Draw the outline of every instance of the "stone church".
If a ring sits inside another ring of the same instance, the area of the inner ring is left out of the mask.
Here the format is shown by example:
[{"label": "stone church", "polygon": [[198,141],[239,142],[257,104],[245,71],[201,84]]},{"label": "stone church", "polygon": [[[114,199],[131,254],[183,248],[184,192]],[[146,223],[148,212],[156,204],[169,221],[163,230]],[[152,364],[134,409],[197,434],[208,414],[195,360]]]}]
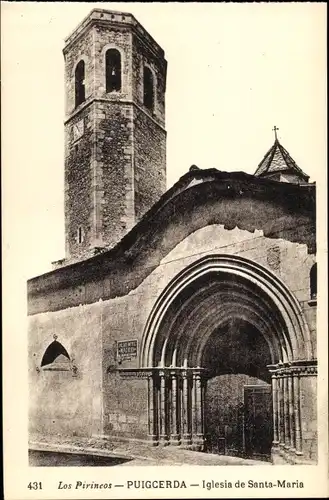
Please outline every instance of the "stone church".
[{"label": "stone church", "polygon": [[139,440],[153,446],[176,446],[207,452],[268,460],[274,463],[313,463],[317,460],[316,251],[315,187],[277,138],[252,175],[239,171],[227,172],[193,166],[166,192],[166,149],[165,104],[167,62],[163,50],[131,14],[94,9],[66,39],[64,48],[66,96],[65,139],[65,259],[53,263],[53,271],[28,280],[29,364],[29,433],[46,437],[52,435],[94,437],[104,440]]}]

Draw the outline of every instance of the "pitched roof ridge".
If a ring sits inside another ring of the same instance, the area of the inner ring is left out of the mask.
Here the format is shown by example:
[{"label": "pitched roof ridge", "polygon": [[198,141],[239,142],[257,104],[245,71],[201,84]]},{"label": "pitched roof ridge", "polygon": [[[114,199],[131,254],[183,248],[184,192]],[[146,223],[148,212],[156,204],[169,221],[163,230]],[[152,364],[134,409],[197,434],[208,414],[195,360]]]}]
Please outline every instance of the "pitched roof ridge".
[{"label": "pitched roof ridge", "polygon": [[272,147],[272,154],[270,160],[264,173],[268,171],[269,171],[271,165],[274,157],[276,153],[276,150],[279,145],[279,142],[277,138],[276,138]]},{"label": "pitched roof ridge", "polygon": [[273,148],[274,148],[274,144],[273,144],[270,149],[266,152],[263,158],[259,164],[258,166],[262,165],[264,162],[268,157],[271,153]]},{"label": "pitched roof ridge", "polygon": [[308,177],[297,164],[294,159],[293,159],[289,153],[284,147],[284,146],[279,143],[279,147],[282,155],[288,167],[289,167],[288,163],[287,162],[287,158],[292,164],[292,168],[296,169],[299,173],[306,177]]},{"label": "pitched roof ridge", "polygon": [[[255,173],[256,176],[259,170],[261,171],[259,175],[263,174],[267,172],[271,164],[276,151],[277,139],[276,139],[274,143],[264,156],[262,160],[259,164]],[[267,160],[267,164],[263,170],[262,168]]]}]

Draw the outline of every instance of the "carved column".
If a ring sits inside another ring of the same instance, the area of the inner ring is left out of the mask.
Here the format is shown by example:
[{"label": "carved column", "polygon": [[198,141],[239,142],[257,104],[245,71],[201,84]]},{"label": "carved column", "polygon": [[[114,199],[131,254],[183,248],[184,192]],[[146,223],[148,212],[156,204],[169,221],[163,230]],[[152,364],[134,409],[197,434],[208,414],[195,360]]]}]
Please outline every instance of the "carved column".
[{"label": "carved column", "polygon": [[189,405],[190,401],[189,392],[189,379],[187,371],[183,371],[182,376],[182,399],[181,397],[182,404],[182,444],[186,446],[191,443],[190,424],[190,410]]},{"label": "carved column", "polygon": [[284,416],[284,406],[283,385],[283,378],[281,372],[278,376],[279,400],[279,414],[278,412],[279,419],[279,423],[278,427],[279,431],[279,443],[284,445],[285,439]]},{"label": "carved column", "polygon": [[272,378],[272,387],[273,409],[273,445],[275,446],[278,444],[279,440],[279,405],[278,384],[277,375],[273,373]]},{"label": "carved column", "polygon": [[205,376],[205,378],[201,380],[201,409],[202,423],[203,443],[203,448],[205,444],[206,421],[206,403],[207,383],[207,379]]},{"label": "carved column", "polygon": [[160,440],[163,445],[168,445],[167,419],[167,402],[166,379],[166,375],[165,371],[160,371],[159,375],[160,379]]},{"label": "carved column", "polygon": [[294,409],[295,433],[295,447],[297,455],[302,453],[302,439],[301,432],[300,409],[300,396],[299,379],[299,375],[297,371],[293,371],[293,381],[294,401],[293,405]]},{"label": "carved column", "polygon": [[148,430],[149,438],[155,446],[157,444],[158,440],[157,417],[157,391],[154,378],[152,374],[150,374],[147,379],[148,383]]},{"label": "carved column", "polygon": [[195,378],[195,374],[193,371],[193,373],[190,380],[190,394],[191,398],[190,403],[190,411],[191,419],[190,423],[191,437],[192,443],[195,440],[197,432],[197,426],[196,405],[196,387]]},{"label": "carved column", "polygon": [[179,445],[178,410],[179,406],[178,395],[177,373],[173,370],[171,373],[171,421],[170,440],[170,444],[175,445]]},{"label": "carved column", "polygon": [[195,443],[199,446],[203,445],[204,440],[203,429],[203,418],[202,395],[202,380],[200,371],[193,372],[193,385],[195,405],[194,410],[194,436]]},{"label": "carved column", "polygon": [[295,449],[295,433],[294,414],[294,410],[293,385],[292,376],[290,372],[288,375],[288,390],[289,412],[289,417],[290,445],[291,449]]},{"label": "carved column", "polygon": [[285,439],[284,441],[285,447],[289,447],[290,443],[289,426],[289,411],[288,390],[288,378],[286,373],[284,373],[283,378],[283,385],[284,403],[283,401],[284,407],[284,431]]}]

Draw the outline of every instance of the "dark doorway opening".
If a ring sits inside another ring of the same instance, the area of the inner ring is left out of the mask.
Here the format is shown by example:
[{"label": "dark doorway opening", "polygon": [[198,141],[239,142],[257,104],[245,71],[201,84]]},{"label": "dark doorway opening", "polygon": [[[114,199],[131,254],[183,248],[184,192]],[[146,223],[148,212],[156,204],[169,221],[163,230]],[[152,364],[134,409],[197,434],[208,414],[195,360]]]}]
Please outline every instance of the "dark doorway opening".
[{"label": "dark doorway opening", "polygon": [[269,347],[263,335],[251,324],[239,319],[233,319],[213,332],[205,347],[203,366],[209,371],[205,404],[205,452],[265,460],[270,460],[272,439],[272,405],[271,378],[267,368],[271,361]]}]

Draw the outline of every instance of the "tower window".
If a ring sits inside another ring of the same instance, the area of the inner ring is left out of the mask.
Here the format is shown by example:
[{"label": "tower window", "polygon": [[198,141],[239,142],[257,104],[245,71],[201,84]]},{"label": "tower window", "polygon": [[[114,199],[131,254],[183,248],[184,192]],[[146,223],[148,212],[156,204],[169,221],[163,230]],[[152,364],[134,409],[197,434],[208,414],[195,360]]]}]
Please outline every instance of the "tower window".
[{"label": "tower window", "polygon": [[76,108],[78,106],[85,101],[85,64],[83,60],[81,60],[77,65],[75,72],[75,104]]},{"label": "tower window", "polygon": [[143,86],[143,100],[144,104],[149,110],[153,111],[154,107],[154,84],[152,71],[147,67],[144,67]]},{"label": "tower window", "polygon": [[116,49],[110,49],[106,51],[105,59],[106,73],[106,92],[109,93],[115,91],[121,91],[121,57],[120,52]]},{"label": "tower window", "polygon": [[317,265],[315,262],[312,267],[310,271],[310,293],[311,299],[316,299],[317,297]]}]

